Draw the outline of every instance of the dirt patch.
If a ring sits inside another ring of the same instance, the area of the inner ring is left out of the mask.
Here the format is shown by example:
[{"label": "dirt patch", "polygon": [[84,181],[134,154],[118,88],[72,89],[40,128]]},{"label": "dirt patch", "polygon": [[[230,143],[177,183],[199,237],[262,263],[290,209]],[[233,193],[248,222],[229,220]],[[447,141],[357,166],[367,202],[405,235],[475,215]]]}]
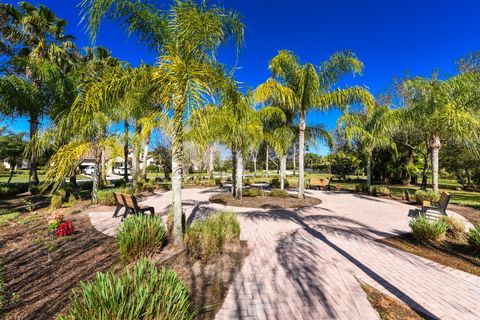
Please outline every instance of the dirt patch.
[{"label": "dirt patch", "polygon": [[432,243],[428,244],[424,243],[420,243],[415,240],[411,234],[405,234],[384,239],[379,239],[377,241],[436,262],[440,264],[478,276],[480,276],[480,253],[477,252],[464,241],[457,241],[449,239],[441,243]]},{"label": "dirt patch", "polygon": [[260,196],[256,197],[244,197],[240,200],[237,200],[229,194],[221,194],[210,197],[209,201],[225,205],[239,207],[257,208],[268,209],[291,208],[299,208],[317,205],[322,203],[322,201],[316,198],[308,197],[304,199],[299,199],[295,197],[291,196],[283,198],[283,197]]},{"label": "dirt patch", "polygon": [[4,318],[9,319],[52,319],[57,314],[65,310],[70,300],[71,289],[78,286],[80,281],[91,279],[97,271],[104,271],[111,270],[116,264],[118,257],[113,239],[99,232],[92,226],[88,217],[80,214],[65,216],[65,220],[72,221],[76,231],[71,237],[57,238],[47,232],[47,211],[35,213],[24,213],[20,215],[16,222],[3,226],[0,231],[0,253],[5,279],[5,297]]},{"label": "dirt patch", "polygon": [[197,319],[214,319],[215,315],[221,307],[226,296],[229,288],[235,276],[240,270],[245,257],[249,254],[249,250],[246,241],[241,241],[236,244],[232,244],[225,248],[222,255],[213,259],[208,262],[204,262],[192,259],[185,250],[179,252],[170,247],[165,248],[161,253],[154,257],[158,265],[168,267],[175,271],[180,278],[188,287],[191,299],[197,314]]},{"label": "dirt patch", "polygon": [[407,305],[401,302],[394,298],[387,295],[365,283],[361,282],[359,283],[366,294],[368,300],[372,306],[378,313],[381,319],[386,320],[394,320],[401,319],[416,320],[427,319],[412,309]]}]

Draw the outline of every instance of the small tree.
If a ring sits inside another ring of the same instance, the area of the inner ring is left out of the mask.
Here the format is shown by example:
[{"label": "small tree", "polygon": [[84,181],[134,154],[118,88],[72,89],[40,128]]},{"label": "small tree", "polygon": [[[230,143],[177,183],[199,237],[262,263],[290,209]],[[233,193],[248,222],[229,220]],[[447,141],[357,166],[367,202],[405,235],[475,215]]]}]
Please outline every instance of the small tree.
[{"label": "small tree", "polygon": [[17,162],[22,160],[23,154],[27,143],[23,140],[26,134],[22,132],[18,134],[10,133],[6,135],[0,137],[0,159],[6,159],[10,166],[10,174],[7,183],[8,184],[11,182],[15,169]]}]

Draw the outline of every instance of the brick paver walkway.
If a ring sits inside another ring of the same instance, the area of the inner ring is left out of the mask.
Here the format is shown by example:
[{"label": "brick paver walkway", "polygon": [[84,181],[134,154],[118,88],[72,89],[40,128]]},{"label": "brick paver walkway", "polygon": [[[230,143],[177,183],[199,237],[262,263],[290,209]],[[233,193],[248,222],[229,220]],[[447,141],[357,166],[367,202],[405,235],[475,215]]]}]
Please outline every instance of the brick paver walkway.
[{"label": "brick paver walkway", "polygon": [[[197,217],[213,209],[220,209],[238,212],[242,228],[241,238],[248,241],[251,252],[231,286],[216,319],[380,319],[370,305],[357,281],[359,279],[412,306],[433,318],[450,319],[480,319],[480,278],[442,266],[430,261],[380,244],[374,240],[408,230],[409,214],[413,207],[393,201],[347,193],[310,191],[309,195],[323,199],[323,204],[305,209],[279,210],[269,210],[230,208],[209,204],[207,200],[213,191],[186,189],[184,195],[186,211],[190,218]],[[98,212],[89,214],[94,225],[103,232],[113,235],[120,220],[111,219],[111,212],[105,213]],[[145,203],[155,206],[157,212],[165,211],[171,200],[171,193],[166,193],[147,199]]]}]

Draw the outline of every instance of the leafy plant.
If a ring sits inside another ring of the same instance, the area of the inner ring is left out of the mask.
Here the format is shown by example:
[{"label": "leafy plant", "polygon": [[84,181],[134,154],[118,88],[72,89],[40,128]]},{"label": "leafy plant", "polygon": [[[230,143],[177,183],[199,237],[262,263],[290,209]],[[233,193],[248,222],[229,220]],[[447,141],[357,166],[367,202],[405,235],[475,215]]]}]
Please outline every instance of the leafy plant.
[{"label": "leafy plant", "polygon": [[355,187],[355,191],[358,192],[362,192],[366,193],[368,191],[367,186],[366,184],[356,184]]},{"label": "leafy plant", "polygon": [[421,214],[416,218],[412,219],[409,224],[413,234],[414,238],[420,241],[425,242],[434,241],[438,241],[442,240],[445,236],[449,228],[448,224],[441,220],[431,221],[427,218],[425,214]]},{"label": "leafy plant", "polygon": [[20,212],[10,209],[0,210],[0,226],[2,226],[15,219],[20,215]]},{"label": "leafy plant", "polygon": [[52,231],[57,230],[60,225],[62,222],[63,221],[56,220],[49,223],[47,230],[48,228],[48,231]]},{"label": "leafy plant", "polygon": [[203,221],[195,221],[186,231],[184,241],[188,251],[192,256],[198,259],[208,260],[222,253],[226,244],[238,242],[240,238],[240,224],[234,213],[224,212],[217,213]]},{"label": "leafy plant", "polygon": [[55,210],[61,208],[63,203],[63,197],[60,195],[53,195],[51,198],[50,208],[51,210]]},{"label": "leafy plant", "polygon": [[63,237],[72,235],[74,233],[74,229],[73,225],[71,221],[65,221],[58,226],[56,235],[58,236],[56,237]]},{"label": "leafy plant", "polygon": [[383,186],[373,187],[372,194],[375,196],[389,196],[391,193],[389,188]]},{"label": "leafy plant", "polygon": [[159,269],[151,262],[142,257],[133,267],[129,267],[119,276],[112,273],[97,273],[93,282],[80,282],[80,288],[72,290],[72,304],[66,315],[59,318],[61,320],[86,319],[122,319],[126,320],[147,319],[159,319],[172,320],[183,319],[187,320],[194,319],[195,315],[192,310],[187,289],[174,272],[164,268]]},{"label": "leafy plant", "polygon": [[117,235],[116,240],[121,259],[125,261],[132,261],[141,256],[145,255],[163,247],[166,241],[167,235],[163,222],[160,217],[143,215],[136,215],[126,219],[119,229]]},{"label": "leafy plant", "polygon": [[263,196],[263,194],[262,190],[254,188],[248,188],[250,189],[246,189],[242,190],[242,196],[245,197],[254,197]]},{"label": "leafy plant", "polygon": [[97,200],[99,204],[108,205],[106,206],[111,206],[115,205],[115,200],[113,194],[114,192],[118,192],[122,193],[131,194],[134,192],[131,188],[111,188],[109,189],[99,190],[97,194]]},{"label": "leafy plant", "polygon": [[467,234],[467,237],[469,244],[478,250],[480,250],[480,225],[476,225],[478,226],[471,228]]},{"label": "leafy plant", "polygon": [[289,197],[289,195],[287,191],[279,189],[272,189],[270,193],[270,196],[274,197],[278,197],[285,198]]},{"label": "leafy plant", "polygon": [[465,230],[465,224],[460,220],[453,217],[447,216],[442,216],[439,220],[443,221],[444,222],[448,225],[447,236],[448,236],[454,239],[460,239],[463,237]]},{"label": "leafy plant", "polygon": [[421,203],[423,201],[438,201],[440,198],[440,194],[431,190],[417,190],[415,193],[415,198],[417,202],[417,203]]}]

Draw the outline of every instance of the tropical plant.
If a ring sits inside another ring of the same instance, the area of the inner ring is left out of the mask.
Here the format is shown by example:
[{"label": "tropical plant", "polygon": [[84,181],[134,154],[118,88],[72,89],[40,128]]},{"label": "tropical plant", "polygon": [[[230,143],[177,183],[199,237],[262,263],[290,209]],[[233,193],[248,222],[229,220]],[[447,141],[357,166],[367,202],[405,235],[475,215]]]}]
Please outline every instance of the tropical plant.
[{"label": "tropical plant", "polygon": [[480,125],[479,107],[478,73],[464,73],[441,81],[436,75],[429,79],[419,77],[405,80],[403,85],[406,101],[406,107],[400,110],[399,116],[403,123],[413,123],[421,131],[431,153],[433,190],[438,192],[439,152],[443,142],[447,139],[470,148],[472,152],[476,152],[476,143],[479,139]]},{"label": "tropical plant", "polygon": [[127,320],[142,319],[159,319],[172,320],[183,319],[188,320],[196,318],[192,309],[187,288],[173,271],[164,268],[158,269],[154,263],[142,258],[135,265],[127,267],[123,273],[118,276],[113,273],[97,273],[93,281],[80,283],[80,287],[72,290],[72,301],[71,306],[65,315],[58,318],[62,320],[68,320],[79,319],[83,320],[92,319],[123,319]]},{"label": "tropical plant", "polygon": [[89,98],[99,104],[105,103],[105,99],[113,99],[124,91],[126,84],[141,78],[147,78],[153,87],[159,103],[171,110],[172,156],[172,203],[174,214],[174,243],[181,244],[183,240],[181,223],[183,214],[181,197],[182,181],[182,150],[185,112],[199,106],[219,78],[219,69],[215,59],[215,54],[219,46],[235,39],[238,46],[243,42],[243,25],[237,13],[211,4],[204,0],[199,3],[192,1],[177,1],[169,10],[161,11],[150,5],[132,0],[107,1],[103,0],[84,0],[82,4],[90,32],[94,38],[102,19],[107,16],[126,25],[129,31],[138,34],[140,39],[158,52],[158,66],[132,72],[124,77],[110,76],[105,78],[102,86],[95,88]]},{"label": "tropical plant", "polygon": [[417,217],[412,219],[409,223],[410,229],[411,227],[413,237],[419,241],[427,241],[425,242],[434,241],[440,241],[444,239],[449,227],[447,223],[441,220],[430,221],[425,214],[421,214]]},{"label": "tropical plant", "polygon": [[20,133],[16,134],[10,133],[6,135],[0,136],[0,159],[7,160],[10,166],[10,174],[8,179],[7,184],[10,184],[18,161],[21,161],[27,143],[23,139],[26,133]]},{"label": "tropical plant", "polygon": [[474,247],[475,249],[480,251],[480,226],[478,225],[472,228],[471,228],[467,234],[467,238],[470,245]]},{"label": "tropical plant", "polygon": [[269,66],[272,76],[256,90],[258,100],[279,102],[293,109],[300,120],[298,128],[299,145],[299,183],[298,198],[304,198],[305,183],[304,178],[304,161],[306,118],[309,111],[313,109],[326,110],[335,107],[344,108],[356,102],[360,102],[369,107],[373,105],[373,98],[365,88],[356,86],[345,89],[337,89],[333,90],[333,86],[338,82],[341,77],[349,73],[358,75],[363,69],[363,65],[352,52],[345,51],[336,53],[316,69],[312,63],[301,64],[299,58],[290,51],[282,50],[270,61]]},{"label": "tropical plant", "polygon": [[158,217],[145,215],[135,215],[125,220],[119,229],[116,238],[117,246],[122,260],[131,262],[144,255],[151,254],[157,250],[162,248],[166,243],[167,235],[162,219]]}]

